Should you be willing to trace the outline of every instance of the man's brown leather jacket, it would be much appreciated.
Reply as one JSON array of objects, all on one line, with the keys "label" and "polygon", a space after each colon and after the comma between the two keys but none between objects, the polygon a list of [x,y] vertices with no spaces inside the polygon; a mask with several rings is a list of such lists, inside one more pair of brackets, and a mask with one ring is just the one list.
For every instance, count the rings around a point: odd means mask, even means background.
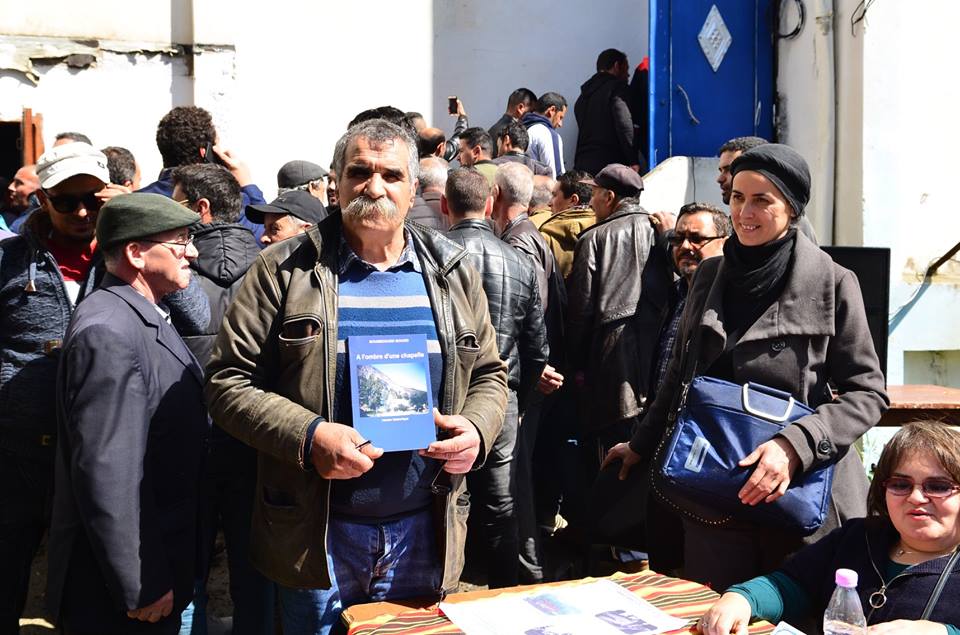
[{"label": "man's brown leather jacket", "polygon": [[[330,421],[333,399],[337,341],[337,263],[342,217],[335,213],[305,233],[265,249],[251,268],[222,325],[207,372],[206,398],[213,421],[258,451],[258,479],[251,534],[251,558],[256,568],[281,585],[302,588],[330,588],[325,547],[331,482],[318,476],[304,457],[307,429],[318,416]],[[478,468],[502,426],[506,399],[506,367],[499,357],[485,297],[478,274],[463,263],[464,250],[434,231],[408,222],[431,302],[444,362],[439,408],[443,414],[460,414],[477,426],[482,442]],[[462,568],[468,504],[463,476],[451,476],[443,472],[434,487],[438,551],[445,565],[441,593],[455,589]]]}]

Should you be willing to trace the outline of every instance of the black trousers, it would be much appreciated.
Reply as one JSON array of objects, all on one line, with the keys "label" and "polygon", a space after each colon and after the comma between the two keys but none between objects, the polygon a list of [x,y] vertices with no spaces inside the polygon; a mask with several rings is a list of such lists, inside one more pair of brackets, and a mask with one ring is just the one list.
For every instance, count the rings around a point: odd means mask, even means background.
[{"label": "black trousers", "polygon": [[19,631],[19,620],[25,607],[31,571],[31,565],[49,524],[52,499],[54,469],[52,461],[31,459],[0,449],[0,635],[16,635]]}]

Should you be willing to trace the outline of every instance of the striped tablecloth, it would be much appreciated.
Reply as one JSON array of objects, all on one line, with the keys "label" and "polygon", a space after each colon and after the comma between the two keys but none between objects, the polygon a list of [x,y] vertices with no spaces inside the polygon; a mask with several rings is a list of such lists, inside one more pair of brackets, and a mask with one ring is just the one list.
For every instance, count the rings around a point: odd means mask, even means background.
[{"label": "striped tablecloth", "polygon": [[[665,576],[649,571],[633,574],[616,574],[608,579],[620,585],[673,616],[690,619],[690,624],[686,630],[672,631],[676,633],[694,632],[692,627],[694,623],[718,597],[715,592],[697,583]],[[357,620],[350,623],[349,635],[413,635],[454,634],[463,633],[434,606],[425,609],[405,611],[399,614],[387,614],[361,621]],[[765,635],[773,632],[774,626],[766,622],[757,622],[749,628],[750,635]],[[532,591],[536,587],[523,587],[523,591]],[[576,584],[592,580],[587,579],[569,583]]]}]

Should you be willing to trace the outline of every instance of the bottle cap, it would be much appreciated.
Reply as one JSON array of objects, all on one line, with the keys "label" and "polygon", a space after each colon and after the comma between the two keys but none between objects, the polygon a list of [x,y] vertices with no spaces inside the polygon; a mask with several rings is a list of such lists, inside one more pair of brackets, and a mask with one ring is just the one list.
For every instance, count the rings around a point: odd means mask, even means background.
[{"label": "bottle cap", "polygon": [[835,583],[839,586],[847,588],[855,588],[858,583],[858,574],[856,571],[849,569],[837,569],[835,576]]}]

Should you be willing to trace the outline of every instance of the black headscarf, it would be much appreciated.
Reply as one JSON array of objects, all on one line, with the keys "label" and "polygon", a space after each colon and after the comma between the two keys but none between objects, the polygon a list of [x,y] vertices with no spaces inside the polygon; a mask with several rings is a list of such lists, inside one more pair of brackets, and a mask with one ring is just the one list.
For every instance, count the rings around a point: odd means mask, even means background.
[{"label": "black headscarf", "polygon": [[798,217],[802,216],[810,195],[811,179],[808,165],[802,156],[789,146],[781,144],[765,144],[751,149],[743,153],[732,162],[730,169],[732,176],[746,170],[758,172],[771,181],[780,191]]}]

